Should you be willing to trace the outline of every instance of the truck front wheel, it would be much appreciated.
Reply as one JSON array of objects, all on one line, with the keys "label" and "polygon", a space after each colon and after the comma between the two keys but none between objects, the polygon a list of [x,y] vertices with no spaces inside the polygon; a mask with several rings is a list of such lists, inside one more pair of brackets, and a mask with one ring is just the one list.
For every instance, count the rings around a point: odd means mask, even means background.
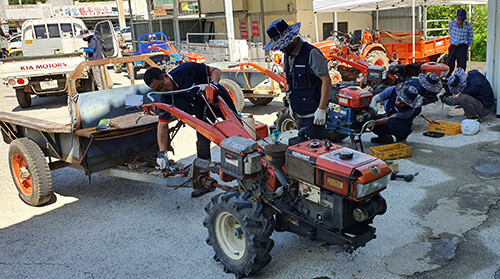
[{"label": "truck front wheel", "polygon": [[16,97],[19,104],[21,108],[29,108],[31,105],[31,94],[30,92],[26,92],[22,89],[15,89],[16,93]]}]

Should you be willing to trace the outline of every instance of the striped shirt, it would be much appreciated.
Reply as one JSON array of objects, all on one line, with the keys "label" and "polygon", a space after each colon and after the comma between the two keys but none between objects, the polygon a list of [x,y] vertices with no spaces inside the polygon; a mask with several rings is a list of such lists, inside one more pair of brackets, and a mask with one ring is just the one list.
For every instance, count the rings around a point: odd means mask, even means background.
[{"label": "striped shirt", "polygon": [[473,28],[471,23],[467,21],[464,21],[463,26],[459,27],[456,20],[455,20],[449,23],[450,44],[457,45],[465,44],[469,46],[472,44],[473,38]]}]

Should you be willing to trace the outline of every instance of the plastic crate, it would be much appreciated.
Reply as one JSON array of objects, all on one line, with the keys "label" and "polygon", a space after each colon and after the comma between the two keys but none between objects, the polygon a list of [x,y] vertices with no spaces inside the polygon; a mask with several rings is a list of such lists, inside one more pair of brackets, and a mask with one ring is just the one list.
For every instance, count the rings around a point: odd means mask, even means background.
[{"label": "plastic crate", "polygon": [[443,121],[439,120],[438,123],[442,124],[443,125],[429,123],[428,126],[428,131],[431,131],[443,133],[447,135],[455,135],[461,133],[461,125],[462,124],[458,123]]},{"label": "plastic crate", "polygon": [[385,161],[395,159],[409,157],[411,156],[411,147],[408,145],[401,143],[392,143],[394,144],[390,144],[372,147],[370,149],[370,155]]}]

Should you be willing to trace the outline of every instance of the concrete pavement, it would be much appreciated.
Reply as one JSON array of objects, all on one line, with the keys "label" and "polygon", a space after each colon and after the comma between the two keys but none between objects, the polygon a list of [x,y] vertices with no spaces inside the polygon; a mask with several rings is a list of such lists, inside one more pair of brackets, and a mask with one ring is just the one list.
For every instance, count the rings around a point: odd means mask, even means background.
[{"label": "concrete pavement", "polygon": [[[484,170],[495,169],[495,162],[500,156],[500,120],[490,116],[484,120],[482,130],[475,136],[455,135],[436,139],[422,136],[428,125],[421,117],[415,120],[414,132],[407,141],[412,147],[412,157],[398,160],[401,173],[419,173],[412,182],[392,181],[383,193],[388,205],[387,213],[374,219],[378,237],[352,254],[338,253],[322,249],[321,244],[290,233],[273,233],[275,245],[271,253],[273,261],[254,278],[500,278],[500,242],[498,236],[500,229],[500,179],[494,171],[484,174]],[[212,248],[204,243],[207,233],[201,222],[205,217],[204,207],[214,193],[195,199],[190,198],[190,189],[167,189],[156,185],[136,182],[93,174],[91,185],[83,172],[67,168],[53,171],[52,178],[57,200],[52,204],[36,208],[26,205],[19,199],[10,175],[7,159],[8,144],[0,144],[0,218],[0,278],[38,277],[43,278],[235,278],[232,274],[224,273],[221,264],[214,261]],[[0,91],[0,110],[63,123],[69,123],[64,97],[35,98],[32,108],[25,110],[18,107],[13,90],[2,87]],[[175,159],[191,158],[195,153],[195,133],[187,127],[174,140]],[[254,113],[256,120],[271,125],[282,102],[277,99],[266,107],[256,107],[247,101],[244,112]],[[447,118],[449,108],[430,103],[422,112],[431,119],[460,122],[464,117]],[[126,75],[112,75],[117,87],[127,83]],[[365,150],[369,149],[371,135],[364,135]],[[342,145],[351,146],[345,139]],[[217,151],[215,147],[212,151],[215,158]]]}]

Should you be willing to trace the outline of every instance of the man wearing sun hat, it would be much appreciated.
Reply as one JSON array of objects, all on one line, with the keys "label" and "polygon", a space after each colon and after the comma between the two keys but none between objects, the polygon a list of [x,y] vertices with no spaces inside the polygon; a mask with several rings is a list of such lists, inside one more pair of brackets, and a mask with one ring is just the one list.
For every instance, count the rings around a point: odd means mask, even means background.
[{"label": "man wearing sun hat", "polygon": [[481,122],[483,118],[493,111],[495,101],[492,88],[489,82],[483,74],[476,70],[469,71],[467,75],[462,68],[458,68],[448,80],[448,86],[451,96],[447,96],[442,99],[445,104],[452,105],[460,105],[464,110],[464,115],[470,119],[475,119]]},{"label": "man wearing sun hat", "polygon": [[264,51],[272,51],[279,50],[284,53],[284,68],[287,80],[291,115],[296,115],[298,120],[299,136],[301,140],[312,139],[322,139],[324,136],[324,129],[326,121],[326,111],[330,94],[331,80],[329,75],[327,61],[319,49],[304,41],[299,37],[300,22],[289,25],[282,18],[271,23],[266,32],[271,39],[264,47]]},{"label": "man wearing sun hat", "polygon": [[437,94],[441,91],[443,87],[439,76],[435,73],[426,74],[420,73],[417,78],[411,78],[405,81],[406,84],[413,86],[418,90],[420,95],[424,98],[424,104],[432,103],[438,100]]},{"label": "man wearing sun hat", "polygon": [[465,20],[467,18],[467,14],[465,10],[461,8],[457,11],[456,16],[456,20],[449,23],[450,46],[448,50],[449,53],[446,64],[450,67],[448,78],[455,69],[455,61],[457,66],[466,70],[467,54],[468,50],[471,45],[473,41],[473,28],[471,23]]},{"label": "man wearing sun hat", "polygon": [[378,102],[384,101],[386,114],[376,116],[375,125],[372,131],[378,136],[371,139],[371,143],[386,144],[394,142],[393,135],[398,142],[404,141],[412,133],[412,125],[414,118],[420,114],[423,101],[423,97],[419,93],[418,88],[404,83],[397,86],[388,88],[373,98],[370,107],[375,107]]}]

